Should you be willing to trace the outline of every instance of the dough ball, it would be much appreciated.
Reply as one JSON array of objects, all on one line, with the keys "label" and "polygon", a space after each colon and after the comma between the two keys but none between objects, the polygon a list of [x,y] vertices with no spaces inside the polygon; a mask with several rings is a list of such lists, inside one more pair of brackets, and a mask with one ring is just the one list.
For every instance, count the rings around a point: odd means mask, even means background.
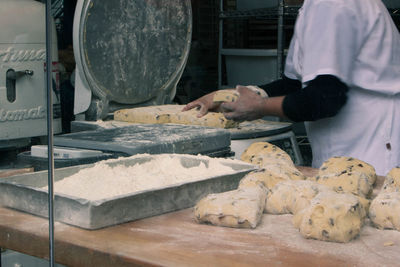
[{"label": "dough ball", "polygon": [[370,206],[369,212],[369,216],[374,226],[380,229],[394,229],[400,231],[400,192],[381,192],[372,202]]},{"label": "dough ball", "polygon": [[[234,102],[239,98],[240,94],[236,89],[222,89],[224,90],[220,90],[216,91],[213,97],[213,101],[216,102]],[[268,97],[267,93],[263,90],[260,88],[256,86],[248,86],[246,87],[259,95],[264,98]]]},{"label": "dough ball", "polygon": [[332,191],[332,189],[326,186],[318,184],[318,183],[306,180],[287,180],[289,181],[284,181],[277,184],[268,192],[265,209],[264,212],[274,214],[295,214],[301,210],[308,207],[312,199],[319,193],[323,191]]},{"label": "dough ball", "polygon": [[239,184],[239,188],[244,187],[250,187],[260,183],[269,190],[273,188],[276,184],[283,181],[292,180],[304,180],[305,176],[299,171],[295,167],[291,167],[286,165],[278,164],[271,164],[273,165],[268,165],[263,168],[249,173],[244,176],[241,180]]},{"label": "dough ball", "polygon": [[216,194],[211,194],[200,200],[194,208],[195,219],[199,222],[204,223],[209,223],[213,225],[238,228],[255,228],[259,223],[261,219],[265,204],[266,195],[264,190],[259,187],[249,187]]},{"label": "dough ball", "polygon": [[[260,169],[248,173],[240,180],[238,188],[257,187],[263,187],[268,193],[269,189],[268,189],[274,182],[274,177],[272,177],[272,175],[265,172],[265,169]],[[283,180],[279,180],[279,182],[284,180],[282,179]]]},{"label": "dough ball", "polygon": [[373,187],[369,182],[367,177],[364,173],[356,172],[349,172],[345,171],[339,174],[321,175],[316,176],[317,183],[325,185],[331,187],[335,191],[340,193],[341,192],[353,193],[354,194],[366,198],[370,197],[372,193]]},{"label": "dough ball", "polygon": [[372,186],[376,182],[377,176],[375,170],[373,166],[365,162],[355,158],[351,157],[332,157],[323,163],[319,169],[318,176],[329,176],[333,174],[338,176],[344,173],[352,173],[357,172],[365,174],[369,182]]},{"label": "dough ball", "polygon": [[264,90],[257,86],[251,85],[247,85],[246,87],[259,95],[264,98],[267,98],[268,96],[268,95]]},{"label": "dough ball", "polygon": [[382,191],[385,192],[396,192],[400,191],[400,167],[395,167],[389,172],[385,178],[384,183],[382,187]]},{"label": "dough ball", "polygon": [[294,166],[293,162],[290,156],[285,151],[278,147],[274,145],[267,142],[255,142],[250,145],[241,155],[241,160],[254,164],[256,164],[262,167],[267,164],[279,162],[279,163]]},{"label": "dough ball", "polygon": [[280,153],[276,154],[256,155],[255,156],[251,158],[250,163],[263,167],[268,166],[266,165],[280,164],[289,165],[287,166],[295,167],[295,166],[289,155],[285,154],[287,153],[283,154]]},{"label": "dough ball", "polygon": [[362,207],[363,215],[363,217],[367,217],[368,215],[371,202],[371,200],[365,198],[360,196],[356,196],[358,199]]},{"label": "dough ball", "polygon": [[298,228],[303,237],[325,241],[338,242],[348,242],[358,235],[363,224],[364,217],[364,213],[357,197],[351,194],[341,194],[331,191],[325,191],[320,193],[311,201],[310,206],[300,211],[293,216],[293,223],[296,228]]},{"label": "dough ball", "polygon": [[234,102],[238,99],[240,95],[238,91],[235,89],[223,89],[225,90],[220,90],[216,91],[213,97],[213,101],[216,102]]}]

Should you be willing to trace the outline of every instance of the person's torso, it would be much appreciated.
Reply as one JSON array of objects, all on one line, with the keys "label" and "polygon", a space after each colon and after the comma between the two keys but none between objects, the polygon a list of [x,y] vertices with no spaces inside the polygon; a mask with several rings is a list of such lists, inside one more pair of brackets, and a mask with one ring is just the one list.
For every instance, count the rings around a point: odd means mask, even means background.
[{"label": "person's torso", "polygon": [[[379,174],[383,174],[400,162],[400,35],[386,9],[380,0],[305,0],[296,22],[295,33],[289,50],[285,72],[289,78],[296,78],[302,81],[304,87],[309,80],[321,74],[329,74],[337,76],[349,86],[348,100],[337,116],[306,124],[313,151],[313,167],[319,167],[323,161],[332,156],[352,156],[366,161],[374,166]],[[349,15],[340,18],[343,24],[350,23],[358,30],[354,37],[358,40],[349,40],[349,36],[323,34],[326,39],[320,40],[314,35],[315,40],[305,40],[305,36],[314,36],[307,31],[310,23],[324,24],[327,32],[334,29],[335,25],[326,25],[326,21],[317,21],[325,18],[324,14],[314,14],[322,8],[314,8],[319,5],[326,5],[331,8],[330,12]],[[327,48],[337,48],[346,44],[347,39],[355,48],[350,54],[352,58],[347,58],[338,51],[332,51],[328,49],[317,58],[314,51],[309,52],[311,42],[327,42]],[[341,65],[334,62],[339,56],[344,58],[339,61],[352,66]],[[306,57],[311,54],[315,55],[311,59]],[[332,46],[328,42],[339,42]]]}]

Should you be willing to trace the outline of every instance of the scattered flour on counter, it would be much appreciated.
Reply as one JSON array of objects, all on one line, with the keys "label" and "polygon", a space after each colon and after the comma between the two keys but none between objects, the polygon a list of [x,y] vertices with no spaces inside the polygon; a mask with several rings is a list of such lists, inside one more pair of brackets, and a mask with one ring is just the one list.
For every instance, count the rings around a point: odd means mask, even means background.
[{"label": "scattered flour on counter", "polygon": [[[130,166],[125,165],[126,160],[145,155],[149,157],[150,155],[144,154],[133,156],[129,158],[123,158],[120,164],[115,165],[116,159],[109,160],[98,162],[92,167],[83,169],[73,175],[67,177],[54,183],[54,192],[90,200],[96,200],[118,196],[144,190],[160,188],[185,182],[200,180],[210,177],[235,173],[237,171],[221,163],[234,162],[236,160],[228,159],[216,159],[204,156],[200,156],[184,155],[184,158],[188,158],[193,160],[200,159],[207,162],[207,164],[199,160],[200,165],[191,167],[187,167],[183,166],[181,161],[182,155],[178,156],[173,154],[168,154],[152,155],[150,161]],[[42,189],[48,190],[47,186]],[[108,164],[113,163],[113,167]]]}]

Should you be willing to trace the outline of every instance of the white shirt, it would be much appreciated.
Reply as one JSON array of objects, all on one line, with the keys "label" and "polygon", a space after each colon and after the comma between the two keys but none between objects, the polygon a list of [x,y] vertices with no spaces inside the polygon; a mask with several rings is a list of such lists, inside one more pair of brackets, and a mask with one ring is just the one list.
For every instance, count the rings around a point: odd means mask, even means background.
[{"label": "white shirt", "polygon": [[304,87],[317,76],[323,74],[334,75],[349,86],[348,101],[335,117],[323,119],[313,122],[306,122],[306,127],[313,153],[313,167],[318,168],[324,161],[333,156],[351,156],[367,162],[374,166],[379,175],[386,175],[391,168],[400,165],[400,35],[385,7],[381,0],[305,0],[297,18],[294,35],[290,45],[285,68],[285,75],[290,78],[300,80]]}]

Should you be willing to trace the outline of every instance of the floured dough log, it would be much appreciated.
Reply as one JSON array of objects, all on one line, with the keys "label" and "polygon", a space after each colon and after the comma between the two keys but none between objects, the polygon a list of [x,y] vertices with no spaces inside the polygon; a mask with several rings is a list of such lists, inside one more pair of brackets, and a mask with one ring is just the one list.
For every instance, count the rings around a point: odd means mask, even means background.
[{"label": "floured dough log", "polygon": [[211,194],[200,200],[194,208],[194,214],[197,221],[204,223],[209,223],[214,225],[238,228],[255,228],[259,223],[261,219],[265,204],[266,195],[264,190],[259,187],[249,187],[221,193],[217,194]]},{"label": "floured dough log", "polygon": [[158,106],[140,107],[128,109],[122,109],[114,112],[114,120],[136,123],[157,124],[169,123],[193,125],[198,125],[219,128],[233,128],[238,126],[238,123],[231,120],[227,120],[222,113],[210,112],[201,118],[197,118],[198,110],[194,109],[182,112],[184,105],[160,105]]},{"label": "floured dough log", "polygon": [[286,164],[294,167],[294,164],[290,156],[283,150],[277,146],[267,142],[255,142],[250,145],[241,155],[241,160],[254,164],[261,166],[261,167],[265,165],[278,162],[282,164]]},{"label": "floured dough log", "polygon": [[365,198],[369,198],[372,194],[373,186],[369,183],[368,178],[364,173],[356,172],[343,172],[338,175],[334,174],[327,175],[321,176],[319,175],[315,177],[316,182],[330,187],[335,191],[339,193],[345,192],[354,194]]},{"label": "floured dough log", "polygon": [[119,121],[123,121],[137,123],[159,124],[166,123],[170,123],[171,121],[170,115],[181,111],[183,107],[180,105],[161,105],[159,106],[139,107],[135,108],[118,110],[114,112],[114,120]]},{"label": "floured dough log", "polygon": [[268,193],[264,212],[274,214],[296,214],[301,210],[308,207],[312,199],[319,193],[325,191],[332,191],[332,189],[326,186],[317,183],[312,181],[304,180],[290,180],[281,182],[274,186]]},{"label": "floured dough log", "polygon": [[[213,99],[214,102],[234,102],[239,98],[240,94],[236,89],[223,89],[215,92]],[[268,97],[267,93],[263,90],[260,88],[256,86],[247,86],[247,88],[253,91],[262,97]]]},{"label": "floured dough log", "polygon": [[262,184],[266,189],[270,190],[277,184],[283,181],[292,180],[304,180],[306,177],[299,171],[294,167],[277,163],[275,164],[267,165],[263,168],[249,173],[244,176],[241,180],[239,184],[239,188],[246,187],[250,187],[258,184]]},{"label": "floured dough log", "polygon": [[331,191],[325,191],[318,194],[311,202],[310,206],[300,211],[293,216],[293,223],[295,227],[299,229],[303,237],[308,238],[316,239],[324,241],[341,242],[348,242],[357,236],[361,229],[365,217],[365,213],[357,197],[347,193],[341,194]]},{"label": "floured dough log", "polygon": [[373,166],[365,162],[355,158],[351,157],[332,157],[323,163],[319,169],[318,176],[329,176],[333,174],[338,176],[345,173],[352,173],[357,172],[365,174],[370,184],[372,185],[376,182],[377,176],[375,170]]},{"label": "floured dough log", "polygon": [[222,113],[216,112],[209,112],[205,115],[199,118],[197,116],[199,110],[193,109],[183,112],[178,112],[171,115],[171,123],[191,125],[197,125],[209,127],[222,128],[233,128],[237,127],[240,123],[230,120],[226,119]]},{"label": "floured dough log", "polygon": [[385,192],[399,192],[400,190],[400,167],[395,167],[389,172],[385,178],[382,188],[382,191]]},{"label": "floured dough log", "polygon": [[369,211],[369,216],[374,226],[380,229],[394,229],[400,231],[400,192],[381,192],[372,202]]}]

